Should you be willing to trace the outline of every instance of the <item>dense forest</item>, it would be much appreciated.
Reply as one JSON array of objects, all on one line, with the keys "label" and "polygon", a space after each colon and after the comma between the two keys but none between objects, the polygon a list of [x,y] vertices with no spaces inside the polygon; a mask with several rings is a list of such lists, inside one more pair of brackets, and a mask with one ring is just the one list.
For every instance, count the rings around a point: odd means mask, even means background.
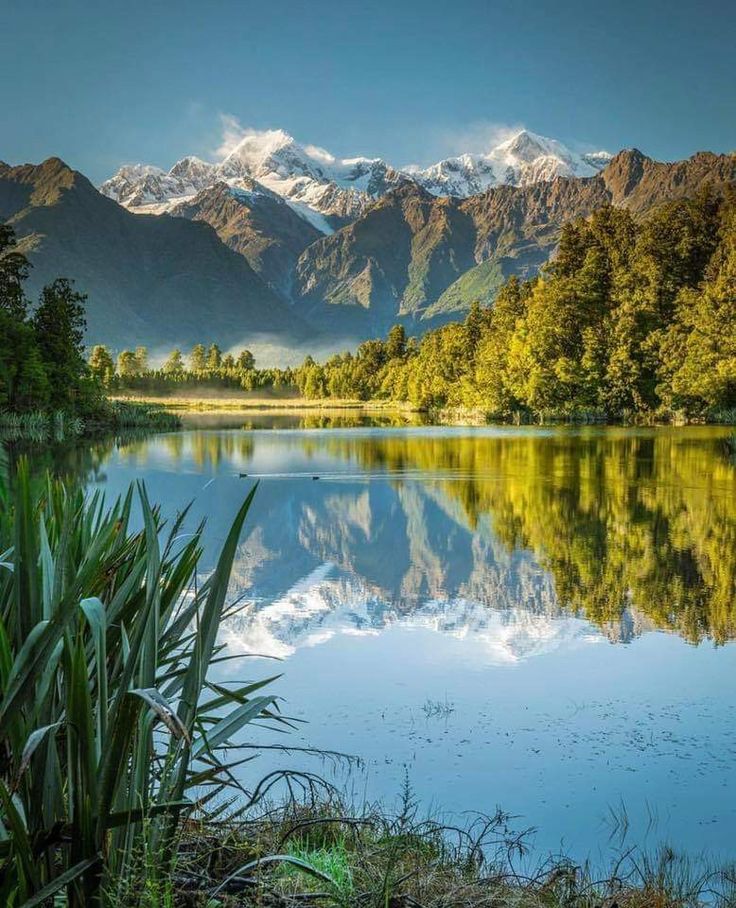
[{"label": "dense forest", "polygon": [[336,357],[322,366],[303,368],[299,379],[308,394],[405,399],[423,408],[472,407],[506,419],[516,413],[573,415],[587,413],[614,418],[637,414],[685,413],[691,416],[736,405],[736,206],[733,199],[724,202],[706,192],[696,199],[668,204],[639,224],[627,211],[604,206],[591,217],[565,226],[557,255],[538,277],[524,283],[512,277],[504,286],[490,309],[473,308],[463,324],[451,323],[425,336],[419,344],[406,343],[400,328],[393,329],[386,342],[363,344],[356,357]]},{"label": "dense forest", "polygon": [[473,307],[464,322],[447,324],[418,339],[408,338],[402,325],[393,326],[386,339],[365,341],[356,350],[317,363],[310,357],[297,369],[257,369],[250,351],[223,355],[218,346],[196,345],[187,360],[175,349],[161,369],[150,369],[145,349],[120,353],[117,366],[104,346],[93,349],[90,365],[107,387],[137,391],[183,391],[203,386],[249,390],[268,388],[310,397],[403,400],[423,409],[472,408],[498,418],[583,417],[607,418],[684,416],[694,418],[736,407],[736,200],[705,191],[696,198],[667,204],[641,222],[624,210],[604,206],[591,217],[565,226],[557,254],[538,276],[525,282],[512,277],[501,289],[492,308]]},{"label": "dense forest", "polygon": [[44,288],[34,309],[23,288],[30,271],[30,262],[16,249],[13,229],[0,224],[0,409],[18,413],[34,410],[59,410],[83,416],[98,410],[101,402],[100,388],[91,375],[84,357],[84,295],[75,291],[70,281],[61,277]]}]

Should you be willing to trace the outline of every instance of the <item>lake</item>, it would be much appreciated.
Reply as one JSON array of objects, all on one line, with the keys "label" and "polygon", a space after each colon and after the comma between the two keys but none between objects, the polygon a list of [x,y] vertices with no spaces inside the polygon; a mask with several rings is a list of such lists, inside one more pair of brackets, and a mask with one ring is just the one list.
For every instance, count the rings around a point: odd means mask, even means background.
[{"label": "lake", "polygon": [[134,480],[145,479],[152,499],[170,516],[192,500],[191,522],[207,518],[207,570],[243,498],[256,478],[260,483],[235,566],[233,593],[246,596],[244,611],[223,630],[230,652],[261,655],[217,670],[221,681],[284,672],[277,684],[286,714],[306,721],[289,736],[293,746],[335,750],[359,756],[363,763],[351,767],[299,753],[262,756],[242,771],[249,785],[275,766],[312,770],[346,789],[354,801],[396,802],[406,777],[422,807],[456,816],[464,811],[504,809],[515,816],[515,828],[535,827],[530,839],[539,854],[555,851],[595,859],[630,844],[654,846],[663,841],[692,852],[736,858],[736,797],[736,466],[725,445],[726,430],[710,428],[444,428],[406,425],[349,427],[350,416],[188,415],[185,431],[117,445],[103,443],[58,454],[56,466],[81,473],[89,484],[117,496]]}]

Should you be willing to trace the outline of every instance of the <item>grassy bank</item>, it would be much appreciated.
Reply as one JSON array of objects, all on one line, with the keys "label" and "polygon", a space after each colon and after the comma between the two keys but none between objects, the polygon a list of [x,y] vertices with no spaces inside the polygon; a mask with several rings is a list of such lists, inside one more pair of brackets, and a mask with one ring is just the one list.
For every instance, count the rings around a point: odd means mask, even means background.
[{"label": "grassy bank", "polygon": [[[732,908],[736,903],[736,871],[710,866],[706,860],[689,858],[664,845],[651,851],[621,847],[605,869],[598,868],[558,855],[534,861],[527,851],[529,834],[512,832],[511,818],[499,811],[493,816],[475,814],[458,825],[421,815],[408,790],[393,813],[374,807],[351,813],[339,800],[289,804],[252,819],[202,824],[193,823],[183,830],[179,863],[174,880],[159,895],[171,895],[170,903],[285,908],[314,904],[334,908],[589,908]],[[208,901],[184,901],[183,891],[200,892],[203,880],[208,880]]]},{"label": "grassy bank", "polygon": [[59,410],[51,412],[42,410],[20,412],[0,411],[0,440],[5,442],[24,441],[45,443],[121,432],[127,430],[138,430],[154,432],[173,431],[181,427],[181,422],[178,416],[162,407],[151,404],[123,401],[106,401],[85,418]]},{"label": "grassy bank", "polygon": [[[573,413],[550,410],[537,414],[519,411],[508,418],[500,418],[480,407],[461,407],[423,408],[405,401],[394,401],[382,399],[362,400],[346,398],[314,398],[290,396],[203,393],[188,395],[122,395],[111,398],[116,404],[151,408],[174,412],[276,412],[280,413],[325,412],[329,411],[370,415],[383,413],[422,414],[431,424],[456,426],[481,426],[493,423],[512,425],[603,425],[612,423],[601,411],[583,410]],[[696,419],[689,419],[680,412],[652,414],[646,418],[634,414],[612,422],[618,425],[688,425],[693,424],[736,425],[736,409],[718,409]]]}]

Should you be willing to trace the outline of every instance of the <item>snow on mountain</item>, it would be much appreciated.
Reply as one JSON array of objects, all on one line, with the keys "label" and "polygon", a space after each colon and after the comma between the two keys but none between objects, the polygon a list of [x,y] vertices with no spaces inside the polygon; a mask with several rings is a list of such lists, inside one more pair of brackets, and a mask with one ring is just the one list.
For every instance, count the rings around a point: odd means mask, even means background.
[{"label": "snow on mountain", "polygon": [[604,635],[584,620],[569,615],[536,613],[521,606],[499,609],[462,597],[423,600],[410,609],[400,608],[363,581],[340,572],[334,564],[323,563],[278,598],[269,602],[255,602],[225,625],[222,635],[231,653],[258,653],[284,659],[299,649],[321,645],[338,636],[377,635],[390,628],[421,629],[475,643],[489,664],[510,665],[562,648],[605,641]]},{"label": "snow on mountain", "polygon": [[194,196],[198,191],[216,182],[213,178],[214,165],[205,162],[193,157],[187,157],[178,162],[167,172],[160,168],[149,165],[134,164],[122,166],[113,177],[100,186],[100,191],[105,195],[114,199],[130,210],[151,213],[160,213],[168,210],[183,201]]},{"label": "snow on mountain", "polygon": [[404,180],[411,179],[435,195],[466,197],[501,184],[521,185],[553,179],[558,176],[588,177],[595,175],[612,157],[604,151],[579,155],[559,142],[524,130],[483,154],[468,154],[446,159],[426,168],[412,166],[398,170],[382,160],[362,157],[339,159],[318,146],[302,145],[282,129],[247,133],[217,164],[189,156],[179,161],[168,171],[148,165],[126,165],[100,187],[101,192],[133,211],[156,214],[167,211],[204,189],[221,182],[252,191],[254,181],[285,199],[295,211],[325,233],[332,232],[332,225],[357,218],[371,201],[381,196]]},{"label": "snow on mountain", "polygon": [[424,169],[414,166],[406,169],[413,179],[433,194],[467,197],[501,184],[520,185],[549,181],[557,177],[592,177],[606,165],[612,156],[604,151],[583,155],[576,154],[558,141],[540,136],[522,129],[515,135],[484,154],[468,154],[446,159]]}]

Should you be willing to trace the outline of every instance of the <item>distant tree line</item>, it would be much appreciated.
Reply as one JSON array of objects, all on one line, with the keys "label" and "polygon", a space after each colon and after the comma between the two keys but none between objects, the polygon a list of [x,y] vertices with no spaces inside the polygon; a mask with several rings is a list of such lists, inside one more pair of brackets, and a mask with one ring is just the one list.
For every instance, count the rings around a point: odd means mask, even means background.
[{"label": "distant tree line", "polygon": [[295,388],[295,369],[257,369],[253,353],[246,348],[234,353],[223,353],[218,344],[214,343],[207,347],[197,343],[186,356],[180,349],[174,349],[159,367],[150,365],[148,348],[142,346],[121,351],[116,359],[105,345],[93,346],[88,363],[92,374],[107,391],[146,394],[181,394],[206,389],[215,389],[235,391],[250,391],[265,388],[284,393]]},{"label": "distant tree line", "polygon": [[70,280],[60,278],[43,288],[35,308],[24,291],[31,265],[18,249],[12,227],[0,224],[0,410],[21,413],[32,410],[62,410],[84,416],[98,408],[101,400],[100,390],[93,378],[85,360],[83,339],[85,327],[84,305],[85,296],[75,291]]}]

